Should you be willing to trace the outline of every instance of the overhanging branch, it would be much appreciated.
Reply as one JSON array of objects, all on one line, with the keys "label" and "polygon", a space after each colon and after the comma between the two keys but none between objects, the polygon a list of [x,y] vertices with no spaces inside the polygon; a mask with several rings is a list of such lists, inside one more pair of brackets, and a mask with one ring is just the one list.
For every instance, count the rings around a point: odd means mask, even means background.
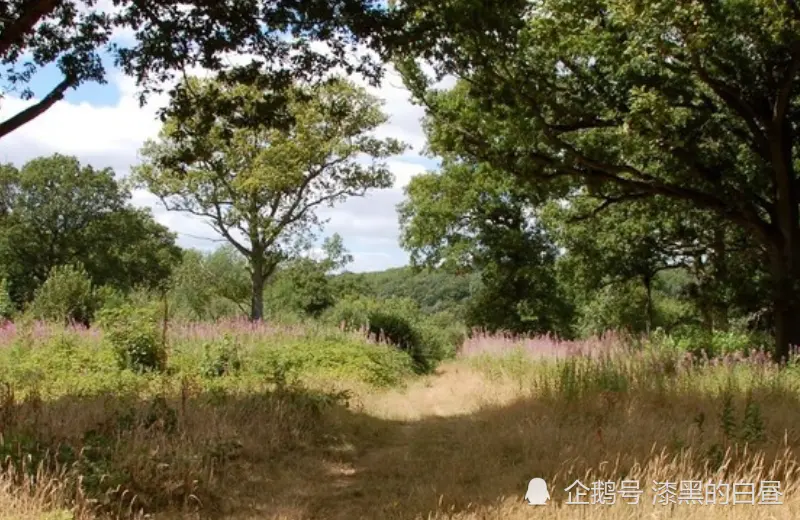
[{"label": "overhanging branch", "polygon": [[73,86],[73,80],[68,77],[63,80],[49,93],[37,103],[23,110],[14,116],[0,123],[0,138],[1,138],[36,118],[52,107],[55,103],[62,99],[66,91]]},{"label": "overhanging branch", "polygon": [[792,57],[787,67],[783,77],[777,94],[774,111],[773,118],[776,123],[782,121],[787,115],[791,99],[791,95],[795,81],[795,77],[800,69],[800,41],[796,41],[792,47]]},{"label": "overhanging branch", "polygon": [[594,217],[612,205],[617,203],[640,199],[647,198],[653,196],[649,193],[643,192],[634,193],[626,194],[614,197],[604,197],[604,202],[587,214],[579,215],[573,217],[568,220],[571,222],[580,222]]},{"label": "overhanging branch", "polygon": [[5,56],[10,49],[14,45],[20,44],[24,38],[40,20],[54,11],[60,2],[60,0],[29,0],[22,3],[18,10],[22,13],[18,18],[5,27],[0,35],[0,56]]}]

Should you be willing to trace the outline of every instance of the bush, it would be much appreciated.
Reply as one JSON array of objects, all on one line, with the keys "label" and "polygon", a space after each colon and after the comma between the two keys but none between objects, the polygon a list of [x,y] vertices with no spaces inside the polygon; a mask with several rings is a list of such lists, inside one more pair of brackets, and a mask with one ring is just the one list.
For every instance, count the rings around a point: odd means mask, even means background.
[{"label": "bush", "polygon": [[97,312],[101,312],[109,309],[118,308],[130,302],[128,296],[117,289],[106,285],[98,287],[95,291],[95,299]]},{"label": "bush", "polygon": [[96,307],[96,301],[90,278],[83,266],[64,265],[54,267],[45,282],[36,292],[31,308],[32,313],[36,318],[49,321],[59,321],[69,323],[80,323],[88,326],[92,318]]},{"label": "bush", "polygon": [[369,314],[371,310],[375,305],[375,301],[362,297],[358,297],[350,299],[343,299],[339,301],[332,307],[327,310],[323,315],[323,321],[339,327],[343,327],[347,330],[355,330],[367,327],[369,320]]},{"label": "bush", "polygon": [[247,370],[262,374],[269,380],[280,387],[287,387],[299,382],[302,377],[319,377],[343,380],[363,381],[369,384],[382,387],[396,385],[414,372],[410,358],[398,349],[388,346],[370,344],[357,337],[337,331],[327,335],[309,336],[281,346],[264,346],[251,353],[248,359]]},{"label": "bush", "polygon": [[429,323],[414,301],[404,298],[395,298],[383,300],[374,300],[362,297],[354,299],[340,301],[325,314],[325,320],[333,324],[344,326],[345,330],[353,330],[366,329],[371,336],[381,339],[405,352],[412,359],[416,373],[427,373],[434,369],[437,363],[455,351],[455,346],[450,342],[455,341],[452,332],[441,328],[434,322]]},{"label": "bush", "polygon": [[767,343],[756,335],[748,332],[734,329],[727,331],[716,330],[712,331],[699,326],[682,326],[677,328],[669,335],[662,333],[654,334],[652,341],[662,346],[690,353],[695,356],[700,356],[704,354],[710,358],[737,353],[747,355],[753,350],[761,350],[767,348]]},{"label": "bush", "polygon": [[409,355],[414,363],[415,371],[419,373],[427,373],[433,369],[435,361],[429,350],[430,345],[425,342],[420,330],[416,329],[407,317],[383,311],[372,311],[369,315],[368,328],[370,335],[395,346]]},{"label": "bush", "polygon": [[467,336],[467,328],[458,318],[454,313],[447,311],[443,311],[428,316],[425,320],[425,328],[429,333],[437,338],[441,346],[441,359],[453,357],[464,342]]},{"label": "bush", "polygon": [[126,304],[121,306],[104,310],[101,314],[100,321],[106,338],[114,349],[120,368],[139,372],[156,371],[163,371],[166,367],[166,348],[162,340],[158,317],[159,309],[155,305],[143,307]]},{"label": "bush", "polygon": [[220,343],[208,343],[204,345],[204,353],[200,371],[207,377],[218,377],[239,372],[242,368],[242,362],[239,345],[230,336],[226,335]]}]

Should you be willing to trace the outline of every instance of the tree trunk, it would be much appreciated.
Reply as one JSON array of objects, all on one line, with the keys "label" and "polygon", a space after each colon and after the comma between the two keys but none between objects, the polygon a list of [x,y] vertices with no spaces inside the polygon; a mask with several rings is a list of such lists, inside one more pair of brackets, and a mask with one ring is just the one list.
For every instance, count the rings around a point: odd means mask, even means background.
[{"label": "tree trunk", "polygon": [[725,229],[718,225],[714,230],[714,253],[713,258],[715,295],[714,296],[714,304],[715,310],[713,322],[713,328],[722,331],[727,331],[729,327],[728,306],[727,298],[723,297],[720,293],[720,288],[725,287],[728,279],[727,258],[727,249],[725,239]]},{"label": "tree trunk", "polygon": [[[775,337],[776,343],[774,357],[776,361],[783,361],[787,359],[790,352],[790,348],[800,346],[800,304],[797,293],[797,276],[792,273],[788,262],[784,255],[773,253],[772,257],[771,266],[773,281],[773,304]],[[796,255],[788,252],[788,256]]]},{"label": "tree trunk", "polygon": [[263,313],[264,305],[263,296],[266,279],[264,275],[264,266],[263,258],[254,259],[251,262],[252,271],[251,274],[252,289],[251,302],[251,310],[250,317],[251,321],[261,321],[263,318]]},{"label": "tree trunk", "polygon": [[652,278],[649,276],[644,276],[643,279],[646,291],[646,334],[650,336],[653,320],[653,313],[652,290]]},{"label": "tree trunk", "polygon": [[773,298],[776,344],[774,356],[778,362],[787,359],[791,348],[800,345],[800,304],[797,293],[800,270],[798,264],[800,260],[800,222],[798,210],[797,181],[793,165],[793,156],[792,128],[787,118],[772,127],[769,137],[770,152],[775,170],[776,206],[776,225],[769,253],[773,280]]}]

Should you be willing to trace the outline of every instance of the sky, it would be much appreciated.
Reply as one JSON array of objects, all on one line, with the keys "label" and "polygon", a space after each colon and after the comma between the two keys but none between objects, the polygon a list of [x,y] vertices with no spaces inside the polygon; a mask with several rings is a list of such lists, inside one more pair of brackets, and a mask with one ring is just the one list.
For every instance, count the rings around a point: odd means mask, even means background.
[{"label": "sky", "polygon": [[[155,113],[167,102],[164,96],[152,96],[144,107],[139,106],[135,82],[108,63],[107,84],[90,83],[69,91],[64,98],[43,114],[0,140],[0,162],[21,165],[32,158],[58,153],[76,156],[83,163],[99,168],[112,167],[119,177],[125,176],[138,161],[138,151],[145,140],[157,136],[160,126]],[[375,131],[379,137],[392,137],[402,140],[412,147],[405,154],[391,158],[388,164],[395,177],[394,188],[373,191],[362,198],[353,198],[331,209],[324,208],[318,214],[327,221],[320,239],[338,232],[355,260],[347,269],[356,272],[374,271],[408,264],[408,254],[398,245],[399,231],[396,207],[403,199],[403,188],[413,176],[435,168],[437,162],[422,155],[425,142],[420,120],[425,111],[410,102],[409,95],[396,72],[390,67],[380,88],[364,87],[384,101],[384,110],[390,120]],[[144,190],[133,193],[133,205],[151,208],[156,220],[178,234],[179,245],[209,251],[221,245],[221,239],[203,220],[189,215],[166,211],[156,197]],[[0,120],[5,120],[47,93],[61,78],[57,69],[51,66],[39,71],[29,85],[37,98],[25,102],[9,91],[0,101]]]}]

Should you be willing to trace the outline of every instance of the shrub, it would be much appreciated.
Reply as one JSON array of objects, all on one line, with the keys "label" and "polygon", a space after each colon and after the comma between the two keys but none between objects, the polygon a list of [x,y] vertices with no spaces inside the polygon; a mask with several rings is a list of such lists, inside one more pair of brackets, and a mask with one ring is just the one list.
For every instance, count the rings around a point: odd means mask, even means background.
[{"label": "shrub", "polygon": [[326,321],[340,326],[344,325],[345,330],[353,330],[366,329],[371,336],[381,339],[405,352],[412,359],[416,373],[426,373],[431,371],[439,361],[455,350],[454,346],[448,345],[448,336],[434,324],[428,323],[415,302],[405,298],[394,298],[382,300],[374,300],[362,297],[354,299],[340,301],[324,315]]},{"label": "shrub", "polygon": [[454,313],[447,311],[442,311],[426,317],[424,325],[426,330],[437,338],[441,345],[441,359],[454,356],[457,351],[465,341],[467,336],[467,328],[458,318]]},{"label": "shrub", "polygon": [[129,302],[129,298],[116,288],[104,285],[95,289],[95,299],[98,312],[100,310],[118,308]]},{"label": "shrub", "polygon": [[83,266],[64,265],[54,267],[45,282],[36,292],[31,308],[34,317],[44,320],[71,323],[89,324],[96,308],[96,301],[90,278]]},{"label": "shrub", "polygon": [[431,371],[435,361],[430,351],[430,346],[425,340],[424,334],[413,326],[409,319],[403,316],[384,311],[372,311],[369,315],[368,331],[371,335],[395,346],[409,355],[414,363],[415,370],[419,373],[425,373]]},{"label": "shrub", "polygon": [[204,346],[204,352],[201,367],[201,372],[208,377],[219,377],[240,371],[242,367],[242,362],[239,345],[230,336],[226,335],[220,343],[206,343]]},{"label": "shrub", "polygon": [[355,330],[366,327],[369,321],[369,315],[371,308],[375,306],[375,301],[362,297],[358,297],[340,300],[323,314],[323,321],[338,326],[342,326],[347,330]]},{"label": "shrub", "polygon": [[738,353],[747,355],[753,350],[761,350],[766,348],[767,344],[755,334],[733,329],[726,331],[715,330],[711,331],[705,328],[697,326],[683,326],[678,328],[670,335],[660,334],[652,339],[656,342],[667,347],[681,351],[688,352],[696,356],[700,356],[704,353],[710,358]]},{"label": "shrub", "polygon": [[130,369],[138,372],[155,371],[163,371],[166,367],[166,348],[161,337],[158,315],[159,309],[153,305],[144,307],[127,304],[121,306],[104,310],[101,314],[100,320],[105,336],[115,351],[120,367]]},{"label": "shrub", "polygon": [[319,377],[343,380],[361,381],[377,386],[390,386],[398,384],[412,373],[413,367],[410,358],[398,349],[384,345],[374,345],[352,335],[337,332],[326,336],[309,336],[281,346],[263,346],[248,358],[248,370],[264,375],[271,382],[280,387],[292,387],[304,377]]}]

